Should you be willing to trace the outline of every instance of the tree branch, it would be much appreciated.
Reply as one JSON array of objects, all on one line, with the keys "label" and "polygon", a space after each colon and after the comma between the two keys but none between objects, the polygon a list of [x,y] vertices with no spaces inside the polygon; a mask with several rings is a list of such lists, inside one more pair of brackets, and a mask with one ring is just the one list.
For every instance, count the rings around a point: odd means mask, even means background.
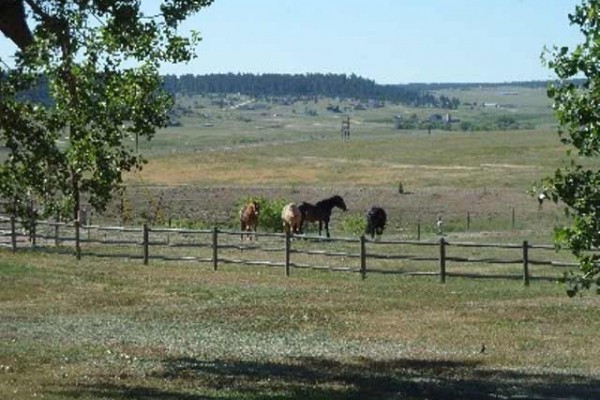
[{"label": "tree branch", "polygon": [[23,0],[0,0],[0,31],[21,49],[25,48],[33,42],[33,36],[27,24]]}]

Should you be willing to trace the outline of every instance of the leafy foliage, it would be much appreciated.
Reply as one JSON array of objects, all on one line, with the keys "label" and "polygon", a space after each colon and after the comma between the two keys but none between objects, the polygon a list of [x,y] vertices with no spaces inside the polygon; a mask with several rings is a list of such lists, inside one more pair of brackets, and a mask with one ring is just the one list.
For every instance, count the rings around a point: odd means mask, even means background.
[{"label": "leafy foliage", "polygon": [[355,213],[356,214],[351,214],[344,216],[341,222],[341,227],[342,231],[348,234],[359,236],[364,234],[366,226],[366,221],[364,215]]},{"label": "leafy foliage", "polygon": [[[557,203],[561,201],[565,206],[565,211],[572,221],[570,226],[558,228],[555,233],[556,246],[570,248],[579,261],[582,274],[566,274],[564,280],[567,286],[567,294],[572,297],[583,289],[599,288],[600,281],[597,249],[600,245],[600,172],[597,168],[583,167],[582,158],[597,157],[600,153],[600,71],[598,67],[600,59],[600,2],[595,0],[584,0],[569,17],[571,24],[577,25],[584,36],[584,41],[571,50],[567,47],[554,47],[546,64],[558,75],[559,81],[550,85],[548,89],[548,95],[554,102],[553,106],[560,126],[559,134],[561,142],[568,146],[567,154],[571,160],[561,168],[557,169],[553,176],[545,178],[541,183],[543,195]],[[569,79],[574,77],[583,77],[580,85]]]},{"label": "leafy foliage", "polygon": [[[21,217],[27,213],[33,198],[41,204],[40,214],[47,215],[57,212],[77,218],[82,200],[87,200],[96,210],[102,211],[122,183],[122,172],[141,168],[145,160],[130,143],[141,137],[150,140],[156,129],[167,125],[173,98],[163,89],[158,69],[161,62],[184,62],[194,57],[194,45],[200,39],[194,32],[189,39],[179,35],[176,28],[185,17],[211,4],[213,0],[177,1],[162,1],[155,16],[144,15],[139,1],[97,0],[71,2],[51,1],[26,1],[35,26],[33,42],[16,52],[15,68],[8,70],[0,69],[0,143],[9,149],[9,157],[0,167],[0,196],[8,199],[14,212]],[[51,100],[43,107],[24,94],[35,90],[41,80],[47,83]]]}]

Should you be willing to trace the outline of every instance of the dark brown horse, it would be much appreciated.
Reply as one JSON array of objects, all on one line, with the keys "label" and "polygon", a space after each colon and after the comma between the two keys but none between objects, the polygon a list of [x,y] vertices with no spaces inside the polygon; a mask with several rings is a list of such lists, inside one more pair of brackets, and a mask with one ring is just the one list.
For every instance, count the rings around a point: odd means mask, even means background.
[{"label": "dark brown horse", "polygon": [[[259,203],[255,201],[251,201],[243,206],[240,210],[239,214],[241,235],[242,241],[244,237],[244,232],[256,232],[258,224],[260,207]],[[249,233],[248,236],[251,240],[251,237]]]},{"label": "dark brown horse", "polygon": [[348,210],[342,196],[336,195],[332,197],[318,202],[315,205],[305,202],[300,203],[299,208],[302,216],[302,220],[300,226],[300,233],[305,222],[319,222],[319,236],[321,236],[323,225],[325,229],[327,238],[330,238],[329,225],[332,209],[336,206],[344,211]]},{"label": "dark brown horse", "polygon": [[373,240],[377,234],[377,238],[381,236],[385,227],[387,219],[387,215],[383,208],[372,206],[368,211],[366,215],[366,224],[365,233],[371,236]]}]

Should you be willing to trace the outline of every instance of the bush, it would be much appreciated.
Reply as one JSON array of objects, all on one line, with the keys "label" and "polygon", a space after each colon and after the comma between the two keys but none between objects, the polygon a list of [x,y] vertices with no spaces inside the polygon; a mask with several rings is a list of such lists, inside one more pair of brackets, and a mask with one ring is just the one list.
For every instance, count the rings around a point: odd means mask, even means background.
[{"label": "bush", "polygon": [[344,233],[351,235],[359,236],[365,233],[366,223],[364,216],[360,214],[351,214],[344,217],[341,222],[341,228]]}]

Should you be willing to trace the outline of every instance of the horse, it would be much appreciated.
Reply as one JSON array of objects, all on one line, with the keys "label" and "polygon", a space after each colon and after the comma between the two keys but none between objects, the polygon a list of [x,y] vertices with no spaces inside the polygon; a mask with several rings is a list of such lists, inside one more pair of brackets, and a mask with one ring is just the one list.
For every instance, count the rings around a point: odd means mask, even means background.
[{"label": "horse", "polygon": [[319,222],[319,236],[321,236],[323,225],[325,229],[327,238],[330,238],[329,227],[330,218],[333,207],[338,207],[344,211],[348,211],[346,205],[342,197],[338,195],[336,195],[330,198],[322,200],[313,205],[312,203],[302,202],[298,207],[301,212],[302,218],[300,226],[300,232],[302,232],[304,222]]},{"label": "horse", "polygon": [[283,223],[284,232],[288,233],[297,234],[300,232],[300,227],[302,216],[300,211],[298,207],[295,203],[289,203],[283,207],[281,214],[282,223]]},{"label": "horse", "polygon": [[379,238],[381,236],[385,227],[387,219],[386,213],[384,209],[380,207],[372,206],[368,211],[366,215],[366,224],[365,233],[371,236],[372,239],[374,239],[376,234]]},{"label": "horse", "polygon": [[[244,236],[244,232],[256,232],[257,230],[259,215],[260,207],[259,203],[254,200],[242,206],[239,212],[240,228],[241,232],[241,239],[243,240]],[[250,233],[248,236],[251,239]]]}]

